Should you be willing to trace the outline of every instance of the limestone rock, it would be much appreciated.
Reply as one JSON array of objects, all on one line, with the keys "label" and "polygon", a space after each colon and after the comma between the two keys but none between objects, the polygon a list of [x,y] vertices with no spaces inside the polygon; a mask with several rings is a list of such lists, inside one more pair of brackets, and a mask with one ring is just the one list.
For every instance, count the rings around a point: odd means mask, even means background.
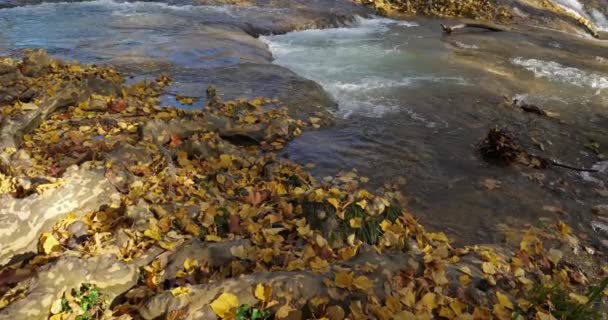
[{"label": "limestone rock", "polygon": [[137,282],[139,275],[138,266],[134,264],[130,265],[122,261],[117,260],[115,256],[102,256],[86,259],[65,256],[61,258],[45,270],[39,272],[35,278],[31,279],[26,297],[11,304],[0,312],[0,320],[26,320],[47,319],[51,304],[62,296],[65,291],[78,287],[85,282],[95,285],[110,300],[132,288]]},{"label": "limestone rock", "polygon": [[35,194],[22,199],[17,199],[7,195],[0,197],[0,253],[0,266],[10,261],[12,257],[34,251],[41,233],[49,230],[53,225],[67,214],[73,212],[81,215],[109,204],[119,196],[115,189],[108,181],[100,170],[93,170],[84,165],[80,167],[75,166],[69,167],[64,176],[64,183],[60,186],[40,194]]},{"label": "limestone rock", "polygon": [[44,50],[40,49],[26,52],[26,54],[20,67],[21,73],[26,76],[31,77],[36,77],[49,70],[53,61]]}]

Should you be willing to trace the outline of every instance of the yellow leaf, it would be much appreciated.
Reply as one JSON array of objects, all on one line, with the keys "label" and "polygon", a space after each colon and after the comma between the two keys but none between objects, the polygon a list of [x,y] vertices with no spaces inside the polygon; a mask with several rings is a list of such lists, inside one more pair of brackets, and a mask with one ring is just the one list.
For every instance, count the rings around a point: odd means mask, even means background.
[{"label": "yellow leaf", "polygon": [[257,120],[258,119],[250,115],[246,115],[248,116],[243,117],[242,120],[244,123],[251,124],[255,123]]},{"label": "yellow leaf", "polygon": [[412,288],[407,288],[405,292],[402,291],[400,292],[402,296],[400,300],[403,304],[409,307],[411,307],[415,304],[416,298]]},{"label": "yellow leaf", "polygon": [[569,296],[569,298],[578,303],[582,305],[583,305],[587,304],[589,300],[588,297],[574,293],[570,293]]},{"label": "yellow leaf", "polygon": [[357,217],[355,218],[351,218],[349,221],[350,227],[353,228],[357,229],[362,227],[362,219],[361,217]]},{"label": "yellow leaf", "polygon": [[233,294],[229,293],[222,293],[218,298],[213,301],[210,305],[215,314],[221,318],[224,319],[232,316],[235,310],[239,305],[239,301],[237,296]]},{"label": "yellow leaf", "polygon": [[496,295],[498,302],[502,307],[513,310],[513,305],[508,296],[504,294],[497,290]]},{"label": "yellow leaf", "polygon": [[416,320],[418,319],[414,314],[409,311],[402,311],[395,315],[393,319],[396,320]]},{"label": "yellow leaf", "polygon": [[160,230],[155,230],[147,229],[144,231],[144,235],[154,240],[155,240],[159,241],[162,237],[159,231]]},{"label": "yellow leaf", "polygon": [[61,245],[57,239],[50,233],[43,233],[40,237],[40,241],[42,252],[46,253],[44,254],[49,254],[53,252],[57,252],[60,251]]},{"label": "yellow leaf", "polygon": [[380,228],[381,226],[382,231],[386,232],[392,225],[392,223],[388,220],[384,219],[380,224]]},{"label": "yellow leaf", "polygon": [[444,233],[440,232],[438,233],[428,233],[429,238],[432,240],[448,243],[449,241],[447,237]]},{"label": "yellow leaf", "polygon": [[308,236],[311,232],[310,226],[307,223],[305,226],[299,227],[297,229],[298,234],[303,237]]},{"label": "yellow leaf", "polygon": [[364,199],[358,202],[355,203],[364,210],[366,209],[367,205],[367,200]]},{"label": "yellow leaf", "polygon": [[184,269],[189,272],[191,272],[198,267],[199,267],[199,264],[197,260],[196,259],[188,258],[184,261]]},{"label": "yellow leaf", "polygon": [[336,210],[339,210],[339,201],[335,198],[328,198],[327,201],[331,204],[333,205]]},{"label": "yellow leaf", "polygon": [[271,300],[272,291],[272,287],[269,285],[264,285],[260,283],[258,285],[257,283],[254,293],[255,297],[259,300],[263,302],[267,302]]},{"label": "yellow leaf", "polygon": [[320,273],[325,272],[329,265],[327,261],[320,258],[321,257],[316,256],[310,261],[310,265],[313,271],[313,272]]},{"label": "yellow leaf", "polygon": [[556,318],[552,315],[549,313],[545,313],[540,311],[536,313],[536,320],[556,320]]},{"label": "yellow leaf", "polygon": [[225,183],[226,179],[224,175],[220,174],[219,173],[216,177],[216,180],[218,183],[223,185]]},{"label": "yellow leaf", "polygon": [[355,256],[357,254],[358,248],[357,246],[350,246],[352,247],[348,247],[340,249],[339,252],[340,256],[342,260],[348,260]]},{"label": "yellow leaf", "polygon": [[431,311],[436,308],[437,308],[436,294],[431,292],[424,294],[419,303],[426,309],[426,310]]},{"label": "yellow leaf", "polygon": [[190,288],[186,287],[179,287],[175,288],[170,290],[170,291],[173,296],[177,297],[185,295],[189,293],[190,292]]},{"label": "yellow leaf", "polygon": [[482,269],[484,273],[489,274],[491,275],[496,274],[496,270],[493,264],[489,262],[483,262],[482,265]]},{"label": "yellow leaf", "polygon": [[232,165],[232,158],[230,155],[226,154],[222,154],[221,156],[220,154],[220,162],[219,164],[221,168],[227,169],[231,167]]},{"label": "yellow leaf", "polygon": [[449,303],[449,306],[452,310],[457,316],[462,314],[464,309],[467,307],[466,305],[461,302],[457,299],[456,299]]},{"label": "yellow leaf", "polygon": [[335,283],[337,287],[346,289],[351,287],[350,286],[352,285],[353,281],[353,275],[352,273],[344,272],[339,272],[335,274]]},{"label": "yellow leaf", "polygon": [[205,238],[206,241],[215,242],[221,242],[222,240],[219,236],[215,235],[206,235]]},{"label": "yellow leaf", "polygon": [[364,276],[359,276],[355,278],[353,282],[354,286],[362,290],[368,290],[372,288],[373,286],[373,282],[366,277]]},{"label": "yellow leaf", "polygon": [[275,315],[275,317],[277,317],[279,319],[287,318],[289,316],[290,312],[294,310],[291,306],[287,305],[282,305],[277,311]]},{"label": "yellow leaf", "polygon": [[459,276],[459,280],[461,284],[466,286],[467,285],[470,283],[471,279],[468,275],[464,274]]},{"label": "yellow leaf", "polygon": [[470,268],[467,266],[460,266],[462,267],[458,267],[458,270],[467,275],[472,276],[472,272]]},{"label": "yellow leaf", "polygon": [[282,183],[278,183],[275,190],[278,195],[285,195],[287,192],[285,187]]}]

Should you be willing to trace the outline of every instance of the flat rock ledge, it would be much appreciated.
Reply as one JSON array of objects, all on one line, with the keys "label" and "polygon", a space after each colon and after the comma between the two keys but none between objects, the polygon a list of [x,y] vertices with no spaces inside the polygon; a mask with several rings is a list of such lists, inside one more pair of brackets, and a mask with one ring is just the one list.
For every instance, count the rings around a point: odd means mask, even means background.
[{"label": "flat rock ledge", "polygon": [[38,194],[34,194],[22,199],[14,198],[9,195],[0,196],[0,257],[0,266],[10,262],[14,257],[35,251],[41,233],[49,231],[53,225],[70,213],[75,213],[78,217],[116,201],[120,201],[119,195],[114,186],[105,178],[102,170],[92,169],[85,164],[79,167],[75,166],[69,167],[64,175],[62,185],[57,188]]}]

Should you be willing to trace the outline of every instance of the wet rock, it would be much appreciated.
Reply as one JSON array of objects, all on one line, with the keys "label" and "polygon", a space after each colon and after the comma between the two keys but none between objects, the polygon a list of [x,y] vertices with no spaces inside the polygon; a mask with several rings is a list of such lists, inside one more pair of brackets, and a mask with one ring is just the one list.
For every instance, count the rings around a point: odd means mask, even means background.
[{"label": "wet rock", "polygon": [[207,265],[211,267],[218,267],[236,259],[232,254],[230,249],[234,247],[241,246],[247,247],[251,246],[249,240],[242,240],[214,243],[204,243],[198,240],[194,240],[181,246],[181,247],[177,249],[175,254],[171,257],[163,275],[161,280],[170,280],[175,278],[177,272],[183,269],[184,263],[188,258],[194,259],[198,261],[200,265]]},{"label": "wet rock", "polygon": [[608,205],[604,204],[605,205],[597,205],[592,208],[592,212],[597,215],[602,216],[608,217]]},{"label": "wet rock", "polygon": [[24,298],[12,303],[0,312],[0,320],[31,319],[47,319],[51,304],[56,300],[62,297],[63,293],[84,283],[89,283],[99,288],[101,292],[111,301],[117,296],[127,291],[135,285],[139,277],[138,265],[130,264],[117,260],[115,256],[100,256],[84,260],[74,257],[64,257],[38,273],[36,277],[30,280],[28,290]]},{"label": "wet rock", "polygon": [[203,74],[198,74],[196,83],[185,83],[181,79],[187,80],[192,78],[184,72],[175,76],[176,83],[168,89],[172,92],[187,96],[197,97],[205,101],[205,96],[201,89],[212,85],[216,88],[218,97],[226,101],[241,98],[249,99],[261,96],[271,98],[277,98],[288,108],[290,116],[301,119],[307,119],[312,116],[329,117],[332,111],[337,110],[337,104],[321,86],[313,81],[305,79],[286,68],[274,64],[243,63],[233,66],[210,69]]},{"label": "wet rock", "polygon": [[350,22],[354,21],[357,16],[368,16],[374,13],[370,8],[356,4],[354,1],[342,0],[282,0],[274,1],[258,0],[244,1],[222,0],[196,0],[197,4],[210,5],[231,5],[246,8],[262,9],[249,15],[241,16],[231,22],[241,27],[253,36],[272,34],[280,34],[296,30],[313,29],[319,29],[343,26]]},{"label": "wet rock", "polygon": [[87,104],[83,107],[84,110],[91,111],[104,111],[108,109],[108,103],[102,96],[98,96],[96,95],[91,97],[90,97]]},{"label": "wet rock", "polygon": [[54,189],[49,190],[41,194],[35,194],[22,199],[17,199],[7,195],[0,197],[0,244],[0,266],[20,255],[35,251],[39,236],[42,232],[48,232],[53,225],[69,213],[80,215],[90,212],[120,199],[115,189],[103,175],[101,171],[88,168],[87,164],[80,167],[75,166],[68,168],[63,178],[63,184]]},{"label": "wet rock", "polygon": [[44,50],[40,49],[38,50],[27,51],[24,58],[22,63],[19,67],[22,74],[29,77],[34,77],[39,76],[44,73],[50,70],[53,61]]},{"label": "wet rock", "polygon": [[[155,319],[172,310],[183,309],[186,315],[184,319],[216,319],[217,317],[208,304],[224,292],[230,292],[238,297],[239,303],[253,305],[259,301],[254,297],[252,289],[260,282],[272,286],[274,297],[289,297],[293,307],[297,309],[304,306],[307,301],[315,297],[339,294],[346,300],[350,299],[361,300],[368,296],[368,292],[337,292],[324,285],[323,280],[327,275],[302,271],[300,272],[276,272],[256,273],[228,279],[218,282],[190,287],[190,292],[183,296],[175,297],[169,291],[163,292],[149,299],[139,310],[140,315],[145,319]],[[404,266],[410,265],[413,259],[405,254],[389,254],[379,255],[375,253],[368,252],[359,254],[360,255],[344,264],[354,269],[368,262],[377,265],[380,271],[369,275],[370,280],[374,283],[373,291],[380,296],[384,295],[383,290],[383,283],[402,270]]]}]

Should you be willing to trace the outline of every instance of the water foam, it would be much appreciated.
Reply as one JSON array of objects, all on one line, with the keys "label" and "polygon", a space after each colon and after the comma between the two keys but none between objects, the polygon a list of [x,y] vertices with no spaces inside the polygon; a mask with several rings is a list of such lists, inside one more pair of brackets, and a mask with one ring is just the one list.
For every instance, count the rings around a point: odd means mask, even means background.
[{"label": "water foam", "polygon": [[587,87],[600,90],[608,88],[608,77],[595,73],[589,73],[573,67],[567,67],[559,63],[552,61],[546,61],[534,59],[526,59],[519,57],[511,60],[512,64],[522,67],[529,71],[533,72],[536,77],[569,84],[581,87]]}]

